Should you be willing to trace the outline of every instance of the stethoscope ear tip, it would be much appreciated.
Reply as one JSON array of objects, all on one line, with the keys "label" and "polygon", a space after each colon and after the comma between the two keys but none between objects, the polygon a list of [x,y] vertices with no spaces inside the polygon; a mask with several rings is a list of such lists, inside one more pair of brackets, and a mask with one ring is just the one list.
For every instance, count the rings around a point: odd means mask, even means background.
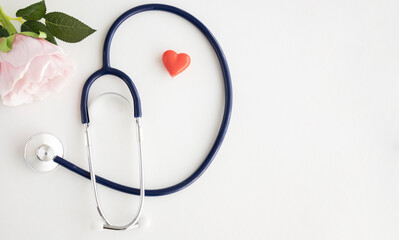
[{"label": "stethoscope ear tip", "polygon": [[141,229],[145,229],[149,227],[151,222],[150,223],[150,219],[149,218],[144,216],[145,217],[140,217],[138,224]]},{"label": "stethoscope ear tip", "polygon": [[100,232],[98,231],[103,231],[104,229],[104,225],[103,221],[99,220],[95,221],[92,224],[92,229],[95,231]]},{"label": "stethoscope ear tip", "polygon": [[[138,227],[141,229],[145,229],[149,227],[150,225],[150,219],[147,217],[140,217],[139,221],[136,224],[129,228],[128,229],[136,228]],[[97,220],[92,223],[92,229],[95,231],[99,232],[104,230],[104,222],[101,220]]]}]

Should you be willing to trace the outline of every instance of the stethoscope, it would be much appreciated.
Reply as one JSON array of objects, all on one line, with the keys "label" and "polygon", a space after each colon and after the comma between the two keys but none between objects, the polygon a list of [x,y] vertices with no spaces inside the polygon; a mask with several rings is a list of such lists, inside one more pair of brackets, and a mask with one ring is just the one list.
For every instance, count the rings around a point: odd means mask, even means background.
[{"label": "stethoscope", "polygon": [[[190,14],[178,8],[172,6],[161,4],[149,4],[136,7],[129,10],[120,16],[113,24],[108,32],[104,43],[103,54],[103,67],[91,75],[85,83],[82,91],[81,104],[81,120],[85,130],[85,145],[89,167],[89,171],[84,170],[63,158],[63,147],[61,142],[55,137],[49,134],[38,134],[31,138],[26,145],[25,150],[25,158],[29,166],[36,170],[43,172],[51,171],[60,165],[81,176],[91,180],[92,186],[94,192],[97,210],[103,221],[103,228],[113,230],[125,230],[134,228],[140,225],[139,220],[142,212],[145,196],[161,196],[171,194],[179,191],[185,188],[194,182],[204,173],[211,163],[218,151],[224,139],[229,123],[232,107],[232,91],[231,80],[228,65],[223,52],[216,39],[203,23]],[[224,93],[225,97],[224,112],[221,124],[216,138],[209,152],[198,168],[188,177],[182,181],[174,185],[168,187],[157,189],[144,189],[144,178],[142,148],[142,130],[140,124],[140,120],[142,116],[142,112],[139,94],[132,80],[123,72],[110,66],[110,50],[112,39],[117,29],[125,20],[134,15],[146,11],[163,11],[175,14],[185,19],[191,23],[201,31],[211,44],[218,58],[222,71],[224,82]],[[90,127],[90,122],[88,108],[88,97],[91,86],[96,80],[105,75],[112,75],[121,79],[129,89],[133,102],[134,117],[137,133],[137,137],[139,161],[140,189],[119,184],[96,175],[94,170],[91,146]],[[137,214],[128,224],[121,226],[112,224],[105,215],[102,209],[97,188],[97,183],[115,190],[126,193],[140,196],[140,205]]]}]

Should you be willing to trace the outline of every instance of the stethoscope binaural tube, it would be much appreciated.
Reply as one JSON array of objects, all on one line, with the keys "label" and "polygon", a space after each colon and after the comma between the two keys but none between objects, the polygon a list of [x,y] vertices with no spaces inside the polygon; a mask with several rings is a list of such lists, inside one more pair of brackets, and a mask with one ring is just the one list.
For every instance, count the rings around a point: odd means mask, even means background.
[{"label": "stethoscope binaural tube", "polygon": [[[103,68],[94,73],[85,84],[85,88],[83,89],[81,105],[82,123],[89,123],[89,118],[87,108],[88,89],[90,88],[89,80],[93,81],[97,78],[105,74],[110,74],[121,78],[128,86],[134,101],[134,113],[135,117],[141,117],[141,112],[140,99],[132,81],[126,81],[125,74],[116,69],[110,67],[109,55],[111,43],[114,33],[123,22],[128,18],[138,13],[148,11],[163,11],[175,14],[187,20],[200,30],[208,40],[212,46],[218,58],[223,76],[225,100],[223,118],[216,138],[209,152],[199,167],[188,177],[182,181],[174,185],[165,188],[155,189],[145,189],[145,196],[161,196],[171,194],[180,191],[193,183],[202,175],[209,166],[217,153],[222,143],[228,128],[232,109],[232,87],[230,74],[226,58],[219,44],[208,28],[192,15],[178,8],[172,6],[160,4],[149,4],[136,7],[129,10],[120,16],[111,27],[105,39],[103,54]],[[126,186],[119,184],[96,175],[96,182],[105,186],[125,193],[139,195],[141,189]],[[54,158],[54,162],[90,180],[90,173],[62,158],[58,156]]]},{"label": "stethoscope binaural tube", "polygon": [[[141,108],[140,99],[136,88],[133,82],[126,74],[119,70],[104,65],[103,68],[92,74],[86,82],[82,90],[81,107],[82,124],[84,125],[85,131],[85,139],[87,156],[89,168],[89,172],[95,199],[97,209],[100,216],[104,222],[102,225],[103,229],[116,230],[128,230],[139,226],[138,222],[143,210],[145,193],[144,182],[144,172],[142,150],[142,141],[140,121],[141,115]],[[139,161],[140,189],[140,202],[138,210],[134,218],[127,224],[120,226],[111,223],[106,216],[102,208],[97,187],[97,181],[95,173],[92,152],[91,147],[90,124],[88,109],[88,97],[91,86],[98,78],[105,75],[113,75],[122,79],[130,90],[134,105],[134,116],[137,129],[137,138]]]}]

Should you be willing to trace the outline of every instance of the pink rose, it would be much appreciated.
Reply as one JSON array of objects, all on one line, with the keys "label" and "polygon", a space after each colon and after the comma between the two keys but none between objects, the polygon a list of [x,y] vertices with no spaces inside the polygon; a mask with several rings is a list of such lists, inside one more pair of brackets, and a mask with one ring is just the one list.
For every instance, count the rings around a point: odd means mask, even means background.
[{"label": "pink rose", "polygon": [[66,55],[61,48],[43,39],[34,38],[19,34],[16,34],[11,51],[4,53],[0,52],[0,95],[4,105],[14,106],[35,101],[40,101],[46,98],[54,92],[59,91],[65,84],[67,80],[75,70],[75,65]]}]

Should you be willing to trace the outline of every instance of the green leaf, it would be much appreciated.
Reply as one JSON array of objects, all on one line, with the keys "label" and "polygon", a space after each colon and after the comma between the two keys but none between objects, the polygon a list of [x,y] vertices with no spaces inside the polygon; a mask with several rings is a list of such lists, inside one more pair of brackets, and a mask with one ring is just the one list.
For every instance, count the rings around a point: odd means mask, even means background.
[{"label": "green leaf", "polygon": [[15,28],[9,20],[8,21],[7,15],[6,15],[0,5],[0,21],[9,34],[11,35],[17,32]]},{"label": "green leaf", "polygon": [[45,15],[46,25],[47,27],[54,36],[65,42],[74,43],[78,42],[82,40],[96,31],[88,26],[77,19],[66,14],[59,12],[52,12]]},{"label": "green leaf", "polygon": [[50,31],[43,23],[36,21],[25,21],[21,26],[21,32],[33,32],[39,34],[39,32],[43,32],[46,33],[47,37],[46,40],[56,45],[57,45],[57,43],[53,35]]},{"label": "green leaf", "polygon": [[39,31],[39,34],[37,38],[47,39],[45,38],[47,38],[47,34],[45,32]]},{"label": "green leaf", "polygon": [[47,34],[43,32],[40,31],[39,34],[33,32],[27,31],[19,33],[21,34],[32,37],[36,38],[40,38],[45,39],[47,36]]},{"label": "green leaf", "polygon": [[7,38],[7,44],[10,49],[12,49],[13,42],[15,37],[15,34],[12,35],[8,37]]},{"label": "green leaf", "polygon": [[8,37],[9,35],[9,34],[6,29],[2,26],[0,24],[0,37]]},{"label": "green leaf", "polygon": [[7,37],[5,37],[1,38],[0,47],[0,52],[1,50],[4,54],[5,53],[11,50],[12,49],[12,45],[15,37],[15,34],[12,35]]},{"label": "green leaf", "polygon": [[8,47],[7,43],[7,39],[6,37],[2,37],[1,39],[0,37],[1,42],[0,43],[0,51],[2,51],[4,53],[9,52],[7,51],[12,50]]},{"label": "green leaf", "polygon": [[44,0],[42,0],[42,1],[35,3],[23,9],[21,9],[16,12],[16,16],[24,18],[26,20],[39,20],[45,16],[46,12],[46,6]]}]

